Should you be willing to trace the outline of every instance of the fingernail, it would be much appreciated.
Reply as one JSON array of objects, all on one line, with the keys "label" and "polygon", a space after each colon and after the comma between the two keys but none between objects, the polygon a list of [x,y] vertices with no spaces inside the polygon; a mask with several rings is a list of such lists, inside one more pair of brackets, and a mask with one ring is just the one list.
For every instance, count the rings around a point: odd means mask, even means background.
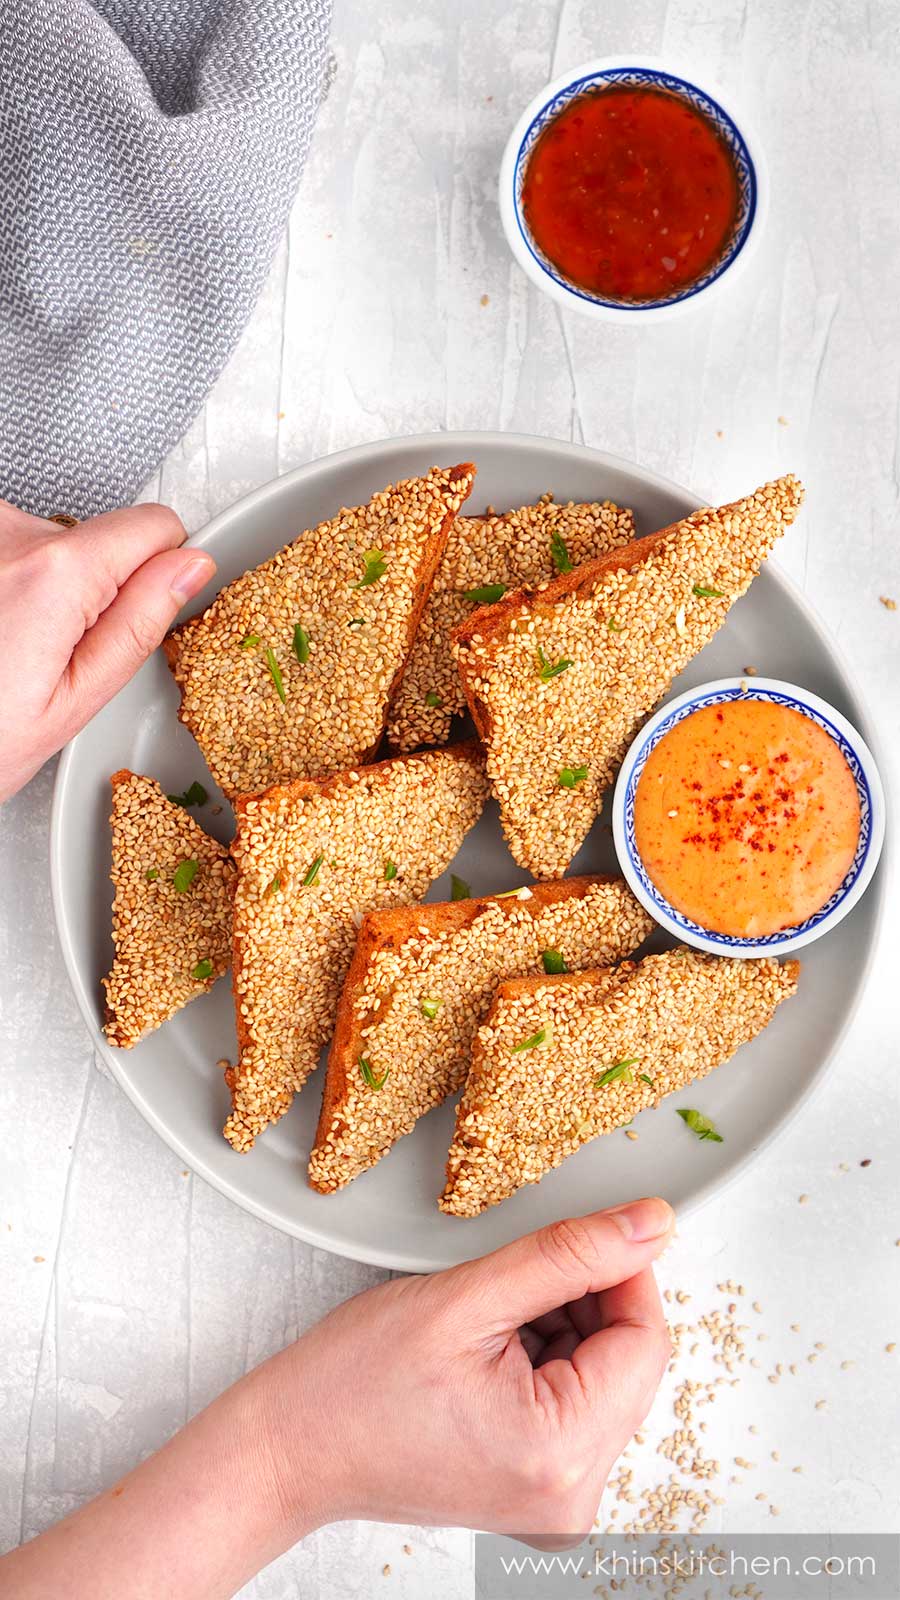
[{"label": "fingernail", "polygon": [[660,1237],[670,1231],[674,1223],[674,1212],[666,1201],[658,1197],[649,1197],[609,1209],[606,1213],[626,1238],[634,1242],[647,1242]]},{"label": "fingernail", "polygon": [[194,597],[215,572],[215,564],[211,556],[198,554],[191,557],[177,572],[170,585],[170,591],[173,597],[180,605]]}]

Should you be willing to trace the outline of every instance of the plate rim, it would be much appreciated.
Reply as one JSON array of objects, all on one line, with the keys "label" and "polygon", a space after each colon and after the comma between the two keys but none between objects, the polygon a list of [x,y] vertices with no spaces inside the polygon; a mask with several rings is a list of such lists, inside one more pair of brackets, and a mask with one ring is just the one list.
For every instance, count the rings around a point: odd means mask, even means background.
[{"label": "plate rim", "polygon": [[[120,1054],[110,1046],[98,1024],[95,1000],[86,992],[74,955],[74,941],[63,903],[61,875],[63,823],[67,789],[80,735],[76,734],[63,749],[54,779],[49,828],[50,883],[54,920],[68,980],[92,1043],[115,1080],[154,1132],[205,1182],[245,1212],[290,1236],[341,1257],[395,1272],[418,1273],[440,1270],[431,1258],[396,1246],[371,1251],[364,1245],[336,1244],[327,1231],[280,1215],[269,1206],[247,1196],[226,1176],[214,1171],[166,1123],[134,1082],[121,1069]],[[696,510],[713,503],[669,478],[617,454],[546,435],[458,429],[379,438],[320,456],[263,483],[224,508],[187,539],[183,548],[202,548],[239,517],[327,466],[376,461],[398,449],[452,451],[456,441],[476,437],[487,445],[524,450],[547,445],[582,460],[586,457],[606,469],[639,474],[650,485],[696,503]],[[726,1194],[763,1152],[771,1150],[824,1086],[868,987],[883,928],[892,853],[886,838],[880,865],[867,893],[876,897],[873,936],[851,1001],[826,1055],[783,1119],[725,1173],[711,1175],[679,1209],[679,1218],[688,1218],[714,1198]],[[860,711],[855,724],[872,752],[889,794],[884,755],[856,676],[808,599],[778,564],[770,559],[765,564],[772,579],[799,608],[823,649],[840,672]]]}]

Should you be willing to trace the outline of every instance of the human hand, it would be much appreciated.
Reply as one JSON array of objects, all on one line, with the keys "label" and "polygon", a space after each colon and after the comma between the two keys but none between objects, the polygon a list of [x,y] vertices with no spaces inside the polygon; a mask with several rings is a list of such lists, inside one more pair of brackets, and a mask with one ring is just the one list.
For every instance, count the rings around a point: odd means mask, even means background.
[{"label": "human hand", "polygon": [[10,797],[126,683],[159,643],[181,608],[215,573],[215,561],[203,552],[178,550],[187,535],[179,518],[165,506],[148,504],[104,514],[68,530],[0,501],[0,632],[5,644],[0,659],[0,802]]},{"label": "human hand", "polygon": [[662,1199],[645,1199],[606,1212],[554,1224],[477,1261],[428,1277],[397,1279],[348,1301],[264,1368],[274,1408],[269,1425],[271,1456],[281,1502],[301,1524],[350,1518],[474,1527],[554,1544],[580,1537],[590,1530],[610,1468],[646,1415],[671,1354],[664,1316],[650,1264],[669,1242],[675,1216]]}]

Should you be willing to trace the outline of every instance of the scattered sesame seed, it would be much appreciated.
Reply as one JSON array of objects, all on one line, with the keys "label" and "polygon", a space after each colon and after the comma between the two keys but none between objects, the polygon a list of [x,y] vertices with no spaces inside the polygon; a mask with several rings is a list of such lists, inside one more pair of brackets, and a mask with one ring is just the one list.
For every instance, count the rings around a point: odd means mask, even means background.
[{"label": "scattered sesame seed", "polygon": [[820,1410],[824,1409],[827,1405],[827,1401],[823,1398],[816,1401],[815,1404],[815,1409]]},{"label": "scattered sesame seed", "polygon": [[807,1204],[809,1201],[809,1194],[804,1193],[798,1196],[798,1204]]},{"label": "scattered sesame seed", "polygon": [[890,1342],[885,1345],[885,1353],[894,1353],[896,1349],[896,1342]]},{"label": "scattered sesame seed", "polygon": [[46,1258],[42,1255],[34,1255],[33,1259],[35,1263],[40,1264],[44,1263]]},{"label": "scattered sesame seed", "polygon": [[897,611],[897,603],[893,598],[883,595],[878,598],[880,598],[880,602],[884,608],[890,611]]}]

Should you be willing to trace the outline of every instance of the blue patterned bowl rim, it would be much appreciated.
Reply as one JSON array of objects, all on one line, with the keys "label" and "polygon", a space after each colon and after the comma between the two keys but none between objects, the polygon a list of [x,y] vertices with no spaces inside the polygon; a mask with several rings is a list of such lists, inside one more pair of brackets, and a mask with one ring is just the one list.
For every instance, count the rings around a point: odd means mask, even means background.
[{"label": "blue patterned bowl rim", "polygon": [[[749,239],[757,209],[759,193],[758,173],[743,133],[718,100],[697,85],[672,72],[648,66],[611,65],[590,70],[559,88],[533,116],[518,148],[513,170],[513,210],[523,245],[539,268],[562,290],[587,304],[619,312],[639,313],[671,307],[690,300],[717,281],[734,264]],[[708,117],[724,140],[736,164],[739,188],[739,212],[734,231],[723,255],[702,277],[683,289],[656,300],[632,301],[609,299],[581,288],[565,278],[537,246],[524,221],[521,202],[524,174],[532,148],[548,123],[571,101],[600,83],[622,83],[657,86],[680,95]]]},{"label": "blue patterned bowl rim", "polygon": [[[859,734],[837,711],[806,690],[774,680],[739,679],[708,684],[679,697],[655,715],[633,741],[622,767],[613,800],[613,829],[620,864],[634,892],[658,922],[686,942],[734,956],[773,954],[811,942],[843,917],[861,895],[874,872],[883,843],[885,806],[881,784],[873,756]],[[813,721],[837,743],[855,781],[860,809],[860,831],[855,855],[843,881],[825,905],[801,924],[770,935],[748,938],[711,931],[679,912],[664,898],[647,873],[637,847],[634,820],[636,790],[650,754],[671,729],[700,708],[746,698],[790,707]]]}]

